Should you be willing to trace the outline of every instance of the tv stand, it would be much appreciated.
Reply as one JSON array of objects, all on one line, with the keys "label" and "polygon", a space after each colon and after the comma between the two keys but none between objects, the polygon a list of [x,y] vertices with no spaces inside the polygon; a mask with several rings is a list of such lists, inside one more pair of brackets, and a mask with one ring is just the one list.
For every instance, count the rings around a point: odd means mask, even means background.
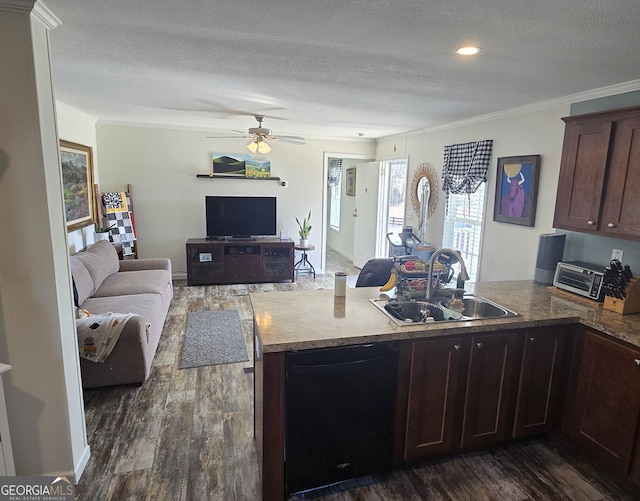
[{"label": "tv stand", "polygon": [[187,239],[186,246],[187,270],[188,285],[206,285],[287,281],[294,281],[294,243],[292,239],[281,240],[277,238],[214,240],[207,238]]}]

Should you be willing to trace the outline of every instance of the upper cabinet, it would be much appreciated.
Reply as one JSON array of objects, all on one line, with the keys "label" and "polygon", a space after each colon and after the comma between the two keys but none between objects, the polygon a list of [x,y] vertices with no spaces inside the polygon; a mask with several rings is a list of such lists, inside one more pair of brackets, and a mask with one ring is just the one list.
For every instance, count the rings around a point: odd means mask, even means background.
[{"label": "upper cabinet", "polygon": [[640,198],[636,195],[640,189],[640,107],[636,107],[562,118],[566,124],[553,227],[632,240],[640,240]]}]

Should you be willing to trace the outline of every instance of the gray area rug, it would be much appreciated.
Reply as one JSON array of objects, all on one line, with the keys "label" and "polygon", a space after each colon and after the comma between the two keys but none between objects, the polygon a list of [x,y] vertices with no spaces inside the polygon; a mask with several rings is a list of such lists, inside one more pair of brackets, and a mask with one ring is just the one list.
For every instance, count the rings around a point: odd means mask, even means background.
[{"label": "gray area rug", "polygon": [[180,369],[248,361],[247,350],[241,320],[237,310],[219,310],[215,311],[204,311],[188,313],[185,337],[181,354]]}]

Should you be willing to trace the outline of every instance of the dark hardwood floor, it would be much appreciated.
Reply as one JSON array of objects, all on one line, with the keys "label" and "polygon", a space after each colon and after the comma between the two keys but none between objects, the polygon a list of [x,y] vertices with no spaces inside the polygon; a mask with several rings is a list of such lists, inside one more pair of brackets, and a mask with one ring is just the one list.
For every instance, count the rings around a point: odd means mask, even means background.
[{"label": "dark hardwood floor", "polygon": [[[326,274],[315,277],[301,276],[293,283],[231,285],[227,286],[188,287],[185,282],[175,282],[175,294],[149,379],[141,386],[122,386],[85,391],[85,408],[91,457],[77,488],[77,500],[193,500],[256,501],[260,499],[259,481],[253,435],[253,385],[252,362],[185,369],[178,368],[187,312],[200,310],[237,309],[242,319],[249,353],[252,353],[252,313],[248,293],[333,287],[334,270],[357,276],[358,270],[339,254],[328,252]],[[387,476],[364,478],[352,483],[298,495],[292,499],[353,500],[624,500],[639,499],[638,495],[585,460],[563,441],[549,439],[528,441],[450,459],[399,467]]]}]

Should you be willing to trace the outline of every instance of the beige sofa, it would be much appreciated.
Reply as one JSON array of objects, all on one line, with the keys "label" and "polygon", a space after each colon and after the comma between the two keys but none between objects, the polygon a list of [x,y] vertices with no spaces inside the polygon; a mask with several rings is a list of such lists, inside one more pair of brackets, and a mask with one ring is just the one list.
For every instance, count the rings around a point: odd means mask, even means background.
[{"label": "beige sofa", "polygon": [[173,294],[170,260],[165,258],[144,259],[119,261],[115,248],[109,241],[98,241],[82,252],[71,256],[70,260],[76,306],[94,315],[109,313],[136,313],[134,317],[128,320],[112,352],[103,363],[96,363],[83,358],[80,359],[83,387],[87,388],[132,383],[142,383],[148,378],[150,370]]}]

